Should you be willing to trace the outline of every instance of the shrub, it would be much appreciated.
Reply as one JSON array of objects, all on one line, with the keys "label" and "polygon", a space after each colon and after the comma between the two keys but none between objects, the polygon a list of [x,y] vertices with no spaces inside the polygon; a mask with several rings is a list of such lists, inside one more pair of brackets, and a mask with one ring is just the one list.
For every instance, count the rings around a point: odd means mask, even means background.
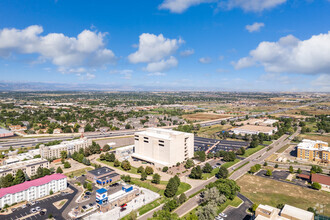
[{"label": "shrub", "polygon": [[266,173],[266,176],[272,176],[272,172],[269,168]]},{"label": "shrub", "polygon": [[122,162],[121,165],[122,169],[126,171],[131,169],[131,166],[129,161],[126,160]]},{"label": "shrub", "polygon": [[227,169],[228,168],[226,168],[222,166],[221,166],[217,174],[216,175],[217,178],[222,178],[223,179],[227,178],[229,173]]},{"label": "shrub", "polygon": [[167,172],[168,171],[168,167],[166,165],[164,168],[163,166],[162,172]]},{"label": "shrub", "polygon": [[152,167],[148,166],[147,166],[145,170],[146,174],[149,175],[153,174],[154,171]]},{"label": "shrub", "polygon": [[143,166],[140,166],[139,168],[138,166],[137,173],[143,173],[144,171],[144,170]]},{"label": "shrub", "polygon": [[315,182],[313,182],[311,186],[313,189],[320,190],[321,189],[321,185],[319,183]]},{"label": "shrub", "polygon": [[153,175],[153,178],[151,182],[157,184],[161,183],[160,182],[160,178],[161,178],[159,174],[157,174],[157,173]]},{"label": "shrub", "polygon": [[141,176],[142,177],[139,179],[143,181],[147,179],[147,175],[144,170],[141,174]]}]

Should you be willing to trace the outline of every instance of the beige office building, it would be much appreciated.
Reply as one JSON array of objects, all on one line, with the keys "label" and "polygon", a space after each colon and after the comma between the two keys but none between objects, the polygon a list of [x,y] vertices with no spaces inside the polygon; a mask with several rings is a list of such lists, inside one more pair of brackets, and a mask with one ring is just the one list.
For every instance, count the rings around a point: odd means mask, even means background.
[{"label": "beige office building", "polygon": [[288,205],[284,205],[284,206],[282,210],[271,206],[265,205],[260,204],[256,210],[255,213],[255,220],[314,220],[314,213],[292,206]]},{"label": "beige office building", "polygon": [[62,151],[66,151],[69,154],[73,154],[74,152],[78,152],[81,148],[85,149],[85,148],[90,146],[92,144],[92,140],[85,137],[86,138],[82,138],[70,141],[63,141],[61,144],[57,145],[50,146],[40,145],[40,154],[42,158],[47,158],[45,159],[52,158],[59,158],[61,157],[61,153]]},{"label": "beige office building", "polygon": [[190,133],[186,133],[167,129],[153,128],[149,128],[144,131],[135,133],[135,153],[133,153],[131,157],[145,161],[146,161],[159,167],[170,166],[176,165],[177,162],[182,162],[194,156],[194,135]]},{"label": "beige office building", "polygon": [[14,177],[16,174],[18,169],[19,170],[20,169],[30,177],[36,174],[39,167],[45,168],[49,168],[49,164],[48,160],[39,158],[35,158],[37,159],[34,159],[18,162],[2,166],[0,166],[0,177],[3,177],[7,175],[8,174],[12,174]]}]

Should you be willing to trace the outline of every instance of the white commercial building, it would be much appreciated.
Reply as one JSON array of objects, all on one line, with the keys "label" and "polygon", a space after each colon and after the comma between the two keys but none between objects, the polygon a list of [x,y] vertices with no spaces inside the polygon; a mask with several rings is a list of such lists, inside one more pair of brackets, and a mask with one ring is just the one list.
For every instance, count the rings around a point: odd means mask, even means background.
[{"label": "white commercial building", "polygon": [[250,135],[262,133],[270,135],[272,135],[278,131],[277,127],[262,126],[252,125],[243,125],[243,126],[232,129],[231,131],[237,135],[241,134],[242,135],[248,134]]},{"label": "white commercial building", "polygon": [[144,131],[135,133],[135,153],[132,154],[132,157],[148,162],[160,167],[176,165],[177,162],[182,162],[194,156],[194,135],[190,133],[186,133],[167,129],[153,128],[149,128]]},{"label": "white commercial building", "polygon": [[32,201],[50,194],[50,191],[53,191],[53,193],[63,190],[67,188],[67,177],[62,174],[54,174],[30,181],[27,181],[23,183],[9,187],[0,189],[0,208],[4,208],[5,204],[10,205],[14,203],[18,203],[24,201]]},{"label": "white commercial building", "polygon": [[52,158],[59,158],[61,157],[61,153],[62,151],[66,151],[69,154],[74,154],[72,153],[77,152],[82,148],[84,149],[88,147],[92,144],[92,140],[91,139],[83,138],[79,138],[81,139],[77,139],[70,141],[64,141],[57,145],[50,146],[40,145],[40,152],[41,158],[47,158],[45,159]]}]

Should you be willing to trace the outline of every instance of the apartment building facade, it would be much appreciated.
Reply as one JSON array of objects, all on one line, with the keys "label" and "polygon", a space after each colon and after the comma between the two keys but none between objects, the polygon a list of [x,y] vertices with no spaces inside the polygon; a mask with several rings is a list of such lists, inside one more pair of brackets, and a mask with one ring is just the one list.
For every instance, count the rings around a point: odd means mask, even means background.
[{"label": "apartment building facade", "polygon": [[171,166],[176,165],[177,162],[182,162],[194,156],[194,135],[190,133],[186,133],[167,129],[153,128],[149,128],[144,131],[135,133],[135,153],[132,154],[132,157],[141,160],[146,161],[158,167]]},{"label": "apartment building facade", "polygon": [[329,163],[330,157],[330,147],[329,147],[327,142],[316,140],[303,139],[302,142],[297,145],[297,158],[304,159],[310,161],[314,161],[318,162]]},{"label": "apartment building facade", "polygon": [[14,203],[18,203],[24,201],[32,201],[41,198],[50,194],[50,191],[53,191],[53,193],[67,189],[67,177],[62,174],[54,174],[30,181],[27,181],[23,183],[9,187],[0,189],[0,208],[3,208],[6,204],[10,205]]},{"label": "apartment building facade", "polygon": [[45,159],[37,158],[35,159],[34,159],[18,162],[9,164],[2,166],[0,166],[0,177],[3,177],[7,175],[8,174],[12,174],[14,177],[19,169],[20,169],[30,177],[34,175],[36,175],[38,168],[40,167],[49,169],[49,161]]},{"label": "apartment building facade", "polygon": [[39,150],[40,148],[40,152],[41,158],[47,158],[45,159],[54,158],[59,158],[61,157],[61,153],[62,151],[66,151],[69,154],[74,154],[72,153],[77,152],[82,148],[84,149],[88,147],[92,144],[92,140],[85,137],[86,138],[82,138],[70,141],[64,141],[60,144],[51,146],[40,145]]}]

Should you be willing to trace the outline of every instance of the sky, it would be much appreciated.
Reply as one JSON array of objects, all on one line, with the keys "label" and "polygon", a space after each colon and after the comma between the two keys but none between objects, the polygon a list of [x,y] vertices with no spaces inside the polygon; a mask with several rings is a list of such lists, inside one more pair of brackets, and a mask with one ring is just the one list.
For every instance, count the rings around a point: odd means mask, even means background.
[{"label": "sky", "polygon": [[100,0],[89,1],[81,0],[0,0],[0,82],[39,82],[77,84],[98,84],[102,86],[120,86],[124,88],[147,88],[175,90],[250,91],[301,92],[330,92],[330,0],[138,0],[122,0],[118,1]]}]

